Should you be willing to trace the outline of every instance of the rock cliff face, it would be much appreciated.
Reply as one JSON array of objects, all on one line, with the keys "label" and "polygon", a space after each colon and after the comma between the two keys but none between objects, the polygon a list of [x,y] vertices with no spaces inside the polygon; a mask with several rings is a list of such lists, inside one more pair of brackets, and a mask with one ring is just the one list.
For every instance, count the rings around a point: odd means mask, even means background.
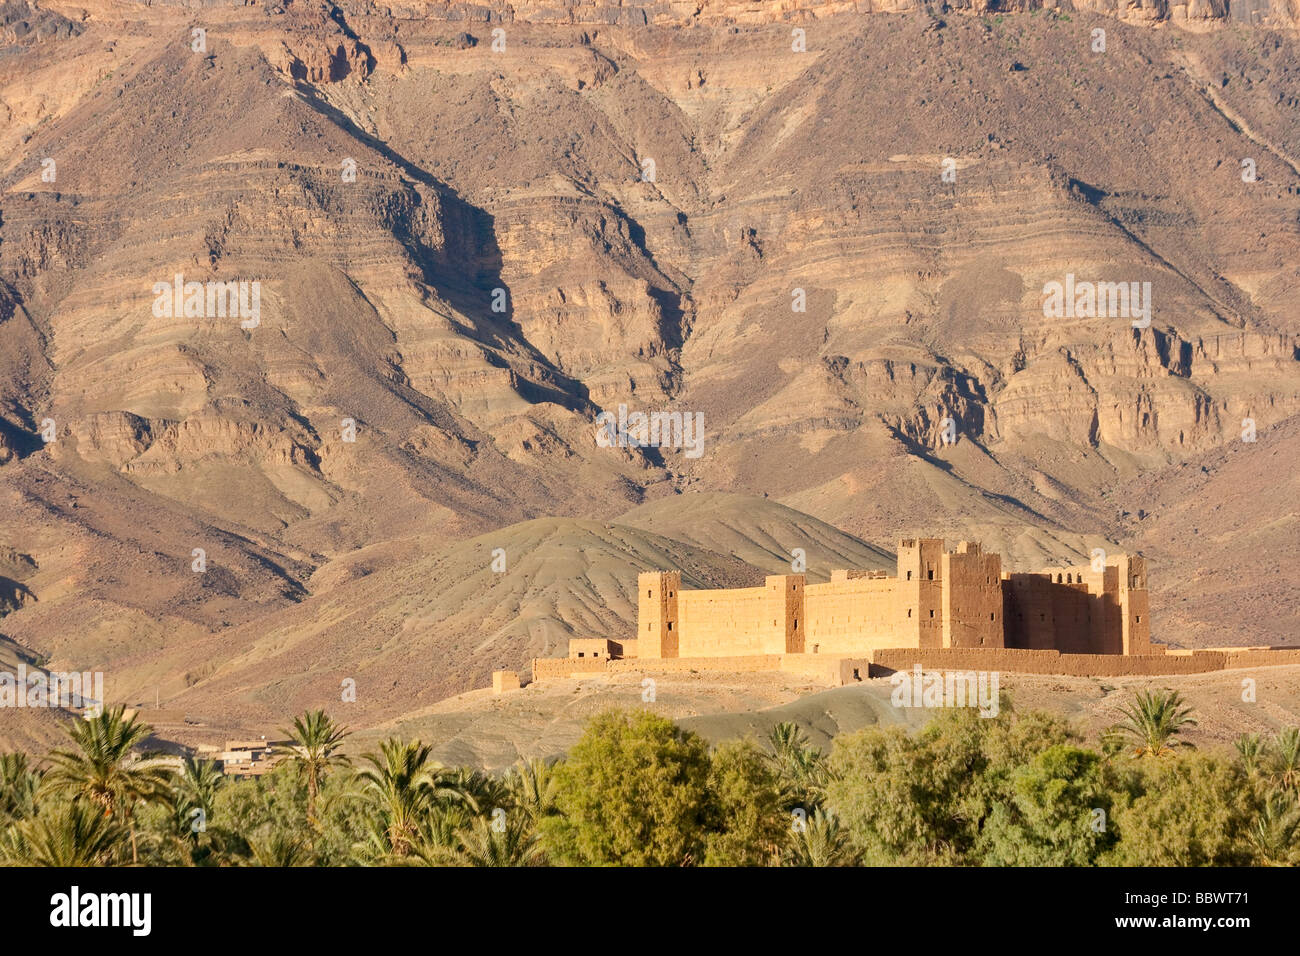
[{"label": "rock cliff face", "polygon": [[630,27],[794,23],[822,20],[844,15],[893,14],[933,11],[968,15],[1031,14],[1044,11],[1075,12],[1106,16],[1136,24],[1237,22],[1286,28],[1295,27],[1297,10],[1292,0],[1261,0],[1230,4],[1227,0],[1191,0],[1182,4],[1163,0],[959,0],[932,5],[918,0],[680,0],[657,2],[614,2],[610,0],[577,0],[563,4],[548,0],[475,4],[437,0],[421,2],[383,3],[353,3],[342,7],[349,12],[386,12],[397,18],[475,23],[584,24]]},{"label": "rock cliff face", "polygon": [[[1294,426],[1300,403],[1295,294],[1300,285],[1300,68],[1294,4],[885,3],[688,3],[339,4],[11,3],[0,10],[0,552],[24,556],[0,631],[60,664],[104,668],[117,697],[275,699],[245,668],[268,629],[299,650],[325,640],[340,667],[412,636],[399,609],[420,605],[420,620],[454,620],[455,636],[416,630],[432,684],[451,691],[609,617],[570,610],[544,627],[489,625],[455,565],[460,542],[545,515],[609,522],[638,504],[704,490],[766,495],[880,545],[913,530],[971,536],[1027,564],[1140,533],[1129,486],[1232,447],[1236,469]],[[601,421],[620,410],[700,415],[702,447],[604,447]],[[429,610],[421,576],[394,570],[434,553],[458,612]],[[334,677],[303,651],[279,678],[285,701]],[[1261,495],[1240,521],[1267,527],[1285,505]],[[348,617],[342,595],[366,591],[386,613]],[[1053,312],[1051,287],[1109,289]]]}]

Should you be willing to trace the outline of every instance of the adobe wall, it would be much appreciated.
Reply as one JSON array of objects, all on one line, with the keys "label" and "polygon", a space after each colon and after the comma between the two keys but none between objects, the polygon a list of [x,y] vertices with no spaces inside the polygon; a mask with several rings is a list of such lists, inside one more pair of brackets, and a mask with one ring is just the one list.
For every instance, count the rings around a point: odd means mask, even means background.
[{"label": "adobe wall", "polygon": [[829,657],[818,654],[798,654],[796,655],[783,655],[780,660],[780,669],[785,672],[800,674],[837,687],[869,679],[871,662],[870,657]]},{"label": "adobe wall", "polygon": [[881,675],[883,671],[910,670],[917,664],[928,669],[999,671],[1087,677],[1161,676],[1206,673],[1236,668],[1300,664],[1300,648],[1225,648],[1131,655],[1063,654],[1054,650],[979,647],[923,648],[880,648],[858,656],[810,654],[772,654],[644,660],[534,659],[532,679],[562,678],[604,673],[748,673],[778,670],[806,676],[833,686],[842,686]]},{"label": "adobe wall", "polygon": [[704,590],[680,592],[678,610],[681,630],[678,640],[678,656],[720,656],[762,653],[771,627],[767,622],[768,595],[764,587],[755,588]]},{"label": "adobe wall", "polygon": [[1260,648],[1219,648],[1187,651],[1173,650],[1166,652],[1168,657],[1192,656],[1194,660],[1197,656],[1213,654],[1222,656],[1225,668],[1229,669],[1287,664],[1300,664],[1300,648],[1287,647]]},{"label": "adobe wall", "polygon": [[571,638],[568,643],[568,658],[576,659],[608,658],[614,655],[615,642],[605,639],[583,638]]},{"label": "adobe wall", "polygon": [[798,652],[803,648],[805,623],[802,619],[805,581],[803,575],[769,575],[763,586],[755,588],[681,591],[677,597],[677,656],[690,658]]},{"label": "adobe wall", "polygon": [[1004,603],[1000,554],[985,554],[977,543],[962,541],[954,553],[942,555],[941,577],[942,581],[941,631],[943,647],[1004,647]]},{"label": "adobe wall", "polygon": [[871,652],[871,662],[877,668],[906,671],[918,663],[927,668],[1018,672],[1090,677],[1155,676],[1206,673],[1230,668],[1300,663],[1300,649],[1261,651],[1231,651],[1209,650],[1181,654],[1177,653],[1142,655],[1063,654],[1053,650],[1010,648],[956,648],[926,649],[896,648]]},{"label": "adobe wall", "polygon": [[781,666],[782,655],[760,655],[703,657],[649,660],[614,660],[607,663],[607,673],[677,673],[688,672],[717,673],[756,672],[778,670]]},{"label": "adobe wall", "polygon": [[[1003,583],[1005,618],[1005,646],[1011,648],[1057,650],[1072,653],[1103,653],[1104,638],[1094,635],[1094,620],[1103,633],[1107,622],[1104,593],[1094,593],[1089,584],[1076,577],[1073,568],[1069,571],[1054,569],[1050,572],[1012,573]],[[1105,585],[1099,580],[1096,584],[1099,592]],[[1116,616],[1115,629],[1118,635],[1118,620]]]},{"label": "adobe wall", "polygon": [[581,660],[566,658],[541,658],[533,660],[533,681],[549,678],[560,678],[573,676],[578,674],[605,673],[607,659],[585,659]]},{"label": "adobe wall", "polygon": [[917,624],[912,606],[896,578],[862,578],[838,579],[834,577],[831,582],[806,586],[805,591],[806,628],[804,638],[805,652],[811,655],[860,653],[871,648],[897,647],[917,640]]},{"label": "adobe wall", "polygon": [[521,689],[521,683],[517,672],[508,670],[499,670],[492,673],[492,687],[494,694],[501,694],[511,691]]}]

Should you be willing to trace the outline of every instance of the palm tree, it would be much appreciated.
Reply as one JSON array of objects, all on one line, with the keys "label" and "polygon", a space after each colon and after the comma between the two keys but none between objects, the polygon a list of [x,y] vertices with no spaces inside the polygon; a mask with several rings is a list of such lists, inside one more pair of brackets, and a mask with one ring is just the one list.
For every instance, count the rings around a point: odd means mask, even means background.
[{"label": "palm tree", "polygon": [[1120,710],[1126,719],[1110,729],[1107,735],[1126,740],[1134,747],[1134,756],[1162,756],[1172,753],[1179,747],[1192,747],[1190,743],[1178,738],[1183,729],[1197,725],[1190,707],[1185,707],[1182,695],[1174,690],[1140,691],[1132,703]]},{"label": "palm tree", "polygon": [[252,857],[251,865],[270,868],[300,867],[309,865],[313,856],[307,845],[301,838],[287,834],[278,829],[274,830],[264,838],[251,838],[247,841]]},{"label": "palm tree", "polygon": [[525,867],[542,865],[543,851],[539,837],[521,813],[514,813],[511,818],[499,816],[491,818],[477,817],[472,827],[465,835],[458,856],[462,865],[477,867]]},{"label": "palm tree", "polygon": [[524,814],[530,823],[535,825],[540,819],[554,812],[557,787],[553,767],[540,759],[534,758],[529,761],[522,761],[513,768],[505,780],[511,806]]},{"label": "palm tree", "polygon": [[183,758],[181,770],[173,782],[177,820],[182,834],[186,835],[197,832],[193,825],[193,812],[196,808],[202,812],[201,818],[205,823],[212,818],[216,794],[225,782],[225,777],[215,761],[198,759],[188,755]]},{"label": "palm tree", "polygon": [[788,721],[776,724],[767,740],[773,751],[768,757],[776,772],[785,797],[787,807],[802,806],[810,810],[820,805],[830,776],[825,757],[821,750],[812,746],[806,735],[796,723]]},{"label": "palm tree", "polygon": [[340,753],[342,743],[349,733],[348,729],[337,724],[321,710],[307,712],[295,719],[293,729],[281,732],[291,743],[275,746],[274,752],[295,763],[301,776],[305,777],[307,785],[307,821],[313,829],[317,826],[316,806],[321,784],[328,772],[335,767],[350,765],[349,758]]},{"label": "palm tree", "polygon": [[443,768],[430,764],[431,747],[417,741],[406,743],[394,738],[381,742],[379,754],[369,753],[363,756],[371,765],[359,771],[367,792],[376,805],[383,828],[383,843],[387,852],[396,857],[404,857],[409,853],[425,812],[434,801],[442,785],[435,782]]},{"label": "palm tree", "polygon": [[457,856],[462,846],[463,832],[475,818],[465,804],[449,803],[431,805],[420,825],[418,835],[413,843],[410,855],[400,862],[413,865],[436,866],[452,865],[458,862]]},{"label": "palm tree", "polygon": [[23,753],[0,754],[0,816],[9,821],[16,821],[33,816],[36,812],[36,794],[41,781],[40,773],[31,768],[27,755]]},{"label": "palm tree", "polygon": [[1261,759],[1264,754],[1264,749],[1260,734],[1241,734],[1234,743],[1243,767],[1248,776],[1252,776],[1259,770]]},{"label": "palm tree", "polygon": [[1300,793],[1300,728],[1292,727],[1281,730],[1275,736],[1267,764],[1268,773],[1281,787],[1294,793]]},{"label": "palm tree", "polygon": [[1274,793],[1268,796],[1253,826],[1248,832],[1248,838],[1263,863],[1272,866],[1287,866],[1295,863],[1300,856],[1300,809],[1293,798],[1287,795]]},{"label": "palm tree", "polygon": [[120,706],[89,718],[72,722],[67,729],[75,747],[55,750],[49,755],[53,766],[44,779],[45,786],[53,793],[67,792],[76,800],[84,800],[98,808],[104,816],[121,815],[129,830],[133,863],[138,862],[136,835],[133,818],[136,804],[166,800],[171,771],[148,756],[136,753],[134,749],[149,737],[152,728],[137,722],[135,717],[124,718],[124,707]]},{"label": "palm tree", "polygon": [[841,827],[836,817],[818,808],[793,835],[791,852],[785,865],[804,867],[843,867],[856,865],[857,856],[850,846],[847,834]]},{"label": "palm tree", "polygon": [[51,805],[38,814],[11,827],[0,846],[0,857],[9,865],[48,867],[97,867],[109,865],[123,835],[121,825],[92,803],[73,800]]}]

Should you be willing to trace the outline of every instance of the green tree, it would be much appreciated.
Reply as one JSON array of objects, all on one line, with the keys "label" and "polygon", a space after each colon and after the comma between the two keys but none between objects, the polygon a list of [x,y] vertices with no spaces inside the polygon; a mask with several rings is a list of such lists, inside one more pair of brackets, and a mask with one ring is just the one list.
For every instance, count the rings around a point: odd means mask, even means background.
[{"label": "green tree", "polygon": [[341,753],[342,744],[349,733],[348,729],[339,725],[322,710],[306,712],[294,720],[293,729],[281,731],[291,742],[276,746],[275,751],[297,768],[307,787],[307,822],[314,830],[318,825],[316,807],[321,785],[324,779],[333,768],[350,765],[350,759]]},{"label": "green tree", "polygon": [[1179,737],[1185,728],[1197,726],[1197,722],[1192,716],[1192,708],[1184,706],[1182,695],[1175,690],[1139,691],[1134,701],[1120,709],[1125,719],[1109,729],[1108,734],[1126,742],[1133,748],[1133,757],[1151,756],[1160,757],[1173,753],[1177,748],[1193,746]]},{"label": "green tree", "polygon": [[1011,800],[1013,772],[1049,748],[1075,739],[1064,720],[1041,713],[1016,714],[1007,700],[996,718],[985,718],[969,707],[942,711],[914,738],[900,728],[870,728],[835,739],[830,761],[833,778],[827,789],[827,805],[849,832],[855,847],[869,864],[950,865],[979,862],[982,832],[997,806]]},{"label": "green tree", "polygon": [[15,822],[35,815],[37,792],[41,782],[41,775],[31,767],[28,757],[25,753],[0,753],[0,823]]},{"label": "green tree", "polygon": [[119,815],[128,828],[132,849],[132,862],[138,862],[134,813],[138,803],[168,800],[171,770],[150,757],[135,751],[151,735],[151,728],[124,716],[124,708],[120,706],[90,718],[71,722],[67,729],[75,747],[54,750],[49,756],[54,767],[45,775],[44,785],[53,793],[67,793],[75,800],[84,800],[96,807],[106,816]]},{"label": "green tree", "polygon": [[309,866],[312,862],[314,856],[308,843],[298,835],[290,834],[274,828],[268,828],[264,832],[249,838],[248,842],[251,854],[250,864],[257,867],[278,868]]},{"label": "green tree", "polygon": [[1097,857],[1114,842],[1109,825],[1111,800],[1105,784],[1103,759],[1097,753],[1068,745],[1057,745],[1043,752],[1012,774],[1008,800],[995,802],[992,813],[981,834],[982,862],[987,865],[1012,866],[1078,866],[1095,864]]},{"label": "green tree", "polygon": [[1266,768],[1268,776],[1280,786],[1294,794],[1300,793],[1300,728],[1292,727],[1283,729],[1276,734],[1267,755]]},{"label": "green tree", "polygon": [[0,857],[6,865],[46,867],[99,867],[113,865],[124,834],[119,822],[96,805],[83,801],[53,801],[40,812],[12,826],[0,842]]},{"label": "green tree", "polygon": [[784,810],[780,785],[763,752],[748,742],[729,742],[719,745],[712,755],[707,783],[712,813],[710,829],[706,839],[705,866],[757,866],[774,864],[789,826],[789,818]]},{"label": "green tree", "polygon": [[540,838],[521,813],[498,818],[477,817],[465,835],[455,858],[460,865],[479,867],[524,867],[541,865],[545,860]]},{"label": "green tree", "polygon": [[701,738],[648,711],[628,712],[610,711],[594,717],[564,763],[556,768],[556,806],[560,813],[541,821],[548,856],[570,865],[691,865],[700,861],[709,808],[707,785],[710,764],[707,747]]},{"label": "green tree", "polygon": [[174,777],[172,785],[175,796],[175,805],[177,818],[183,832],[196,833],[194,824],[200,818],[192,811],[201,810],[201,819],[205,825],[215,815],[215,800],[217,793],[227,780],[215,761],[202,759],[187,755],[183,759],[180,771]]},{"label": "green tree", "polygon": [[1259,770],[1266,751],[1260,735],[1256,734],[1241,734],[1234,743],[1235,748],[1240,759],[1242,767],[1248,775],[1254,776]]},{"label": "green tree", "polygon": [[1253,794],[1241,766],[1209,755],[1187,753],[1174,759],[1142,762],[1140,793],[1128,804],[1117,808],[1112,821],[1120,837],[1115,847],[1101,858],[1105,864],[1129,866],[1220,866],[1249,865],[1253,856],[1246,834],[1254,820]]},{"label": "green tree", "polygon": [[466,803],[448,801],[441,803],[432,803],[422,817],[409,854],[392,862],[404,865],[439,866],[461,865],[465,862],[459,858],[465,839],[465,834],[476,818]]},{"label": "green tree", "polygon": [[1293,866],[1300,863],[1300,808],[1293,797],[1285,793],[1270,793],[1265,798],[1253,823],[1248,830],[1247,835],[1260,863],[1269,866]]},{"label": "green tree", "polygon": [[506,785],[512,807],[524,813],[532,826],[536,826],[542,818],[552,814],[555,810],[556,781],[553,767],[541,759],[534,758],[528,761],[522,761],[514,767],[506,777]]},{"label": "green tree", "polygon": [[422,820],[433,805],[450,801],[472,804],[472,799],[450,782],[453,773],[430,759],[432,748],[417,741],[407,743],[391,737],[381,743],[379,753],[366,754],[363,758],[372,765],[359,771],[367,794],[377,812],[380,826],[379,845],[386,853],[398,858],[408,855],[415,844]]},{"label": "green tree", "polygon": [[830,772],[826,758],[821,750],[813,746],[798,724],[789,721],[776,724],[768,736],[768,743],[771,748],[770,760],[777,774],[782,789],[786,809],[801,808],[811,813],[824,799],[826,786],[830,780]]},{"label": "green tree", "polygon": [[792,829],[788,850],[782,860],[783,865],[795,867],[847,867],[857,865],[859,861],[848,834],[833,814],[819,808],[808,818]]}]

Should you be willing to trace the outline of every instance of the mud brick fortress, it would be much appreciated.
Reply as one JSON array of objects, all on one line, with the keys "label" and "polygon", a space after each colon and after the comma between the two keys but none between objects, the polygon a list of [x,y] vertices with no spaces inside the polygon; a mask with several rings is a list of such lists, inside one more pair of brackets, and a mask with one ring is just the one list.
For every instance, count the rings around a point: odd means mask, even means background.
[{"label": "mud brick fortress", "polygon": [[965,540],[950,552],[941,538],[912,538],[899,541],[895,576],[882,571],[835,570],[829,582],[808,585],[804,574],[770,575],[761,587],[683,591],[679,570],[639,574],[637,635],[630,640],[571,639],[567,659],[534,659],[534,679],[606,672],[786,670],[821,677],[838,684],[913,666],[1105,676],[1193,673],[1264,664],[1300,663],[1300,648],[1221,648],[1181,651],[1151,644],[1146,560],[1134,554],[1109,555],[1103,565],[1063,566],[1022,573],[1003,572],[1000,556]]}]

